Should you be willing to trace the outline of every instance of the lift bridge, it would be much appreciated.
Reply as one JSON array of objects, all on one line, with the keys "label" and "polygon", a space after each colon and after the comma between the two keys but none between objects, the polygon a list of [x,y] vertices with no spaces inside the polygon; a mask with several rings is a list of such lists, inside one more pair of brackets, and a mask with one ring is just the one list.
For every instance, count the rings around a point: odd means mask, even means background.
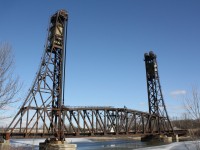
[{"label": "lift bridge", "polygon": [[5,139],[16,138],[55,138],[61,141],[68,137],[108,136],[118,136],[123,135],[131,136],[138,135],[173,134],[174,132],[168,116],[161,89],[158,72],[158,65],[156,60],[156,56],[153,52],[145,53],[144,58],[146,70],[146,74],[148,98],[149,112],[144,112],[127,108],[101,107],[68,107],[64,105],[65,70],[66,54],[66,41],[67,31],[68,13],[64,10],[60,10],[51,16],[48,31],[48,35],[45,48],[40,67],[32,86],[24,102],[8,127],[6,132],[2,133]]}]

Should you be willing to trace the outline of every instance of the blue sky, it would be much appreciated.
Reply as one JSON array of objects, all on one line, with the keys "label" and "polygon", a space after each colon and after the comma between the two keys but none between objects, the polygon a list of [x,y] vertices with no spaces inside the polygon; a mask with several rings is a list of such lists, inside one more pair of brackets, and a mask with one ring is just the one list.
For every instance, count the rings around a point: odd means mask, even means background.
[{"label": "blue sky", "polygon": [[66,85],[65,98],[65,105],[78,106],[105,106],[124,107],[124,105],[130,108],[143,111],[148,111],[147,101],[147,96],[144,59],[144,53],[152,50],[157,54],[160,79],[164,97],[170,116],[181,115],[182,107],[182,103],[180,97],[186,93],[194,85],[200,85],[200,58],[200,0],[133,0],[72,0],[32,1],[22,0],[16,1],[6,0],[2,0],[0,7],[1,28],[0,29],[0,41],[8,42],[12,45],[15,56],[15,73],[19,75],[24,85],[20,93],[23,98],[26,95],[30,87],[38,69],[43,51],[47,35],[48,22],[51,15],[60,9],[66,9],[69,13],[67,47]]}]

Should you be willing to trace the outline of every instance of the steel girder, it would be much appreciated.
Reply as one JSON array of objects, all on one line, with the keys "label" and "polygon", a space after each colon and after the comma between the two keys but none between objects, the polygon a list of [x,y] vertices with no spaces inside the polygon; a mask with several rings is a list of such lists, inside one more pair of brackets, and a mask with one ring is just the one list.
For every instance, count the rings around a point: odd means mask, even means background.
[{"label": "steel girder", "polygon": [[[62,117],[61,121],[63,125],[63,134],[67,137],[78,137],[93,136],[126,135],[136,135],[159,134],[161,133],[166,134],[172,133],[170,126],[166,122],[166,118],[160,117],[156,115],[152,115],[148,113],[129,109],[123,108],[101,107],[80,107],[70,108],[64,107],[60,110],[62,114]],[[42,108],[33,108],[33,107],[29,110],[37,110],[36,116],[39,116],[45,120],[39,126],[35,124],[39,124],[39,120],[32,120],[33,125],[29,127],[31,121],[28,126],[26,125],[20,127],[16,127],[12,130],[11,135],[13,137],[23,136],[28,138],[37,137],[53,137],[51,129],[49,126],[49,122],[51,121],[51,115],[52,109],[46,109],[44,115]],[[162,121],[162,123],[158,129],[158,121]],[[161,131],[157,130],[160,129]]]},{"label": "steel girder", "polygon": [[[124,135],[131,134],[157,134],[159,133],[157,125],[158,120],[162,120],[162,124],[160,128],[162,133],[167,133],[171,132],[170,128],[166,122],[166,118],[160,117],[156,115],[151,115],[148,113],[142,112],[124,108],[97,108],[99,107],[90,108],[86,107],[86,108],[82,107],[84,108],[68,108],[65,112],[65,124],[69,125],[65,127],[66,131],[65,134],[78,135],[90,135],[88,136],[97,135],[116,135],[120,134]],[[151,129],[149,126],[151,122]]]}]

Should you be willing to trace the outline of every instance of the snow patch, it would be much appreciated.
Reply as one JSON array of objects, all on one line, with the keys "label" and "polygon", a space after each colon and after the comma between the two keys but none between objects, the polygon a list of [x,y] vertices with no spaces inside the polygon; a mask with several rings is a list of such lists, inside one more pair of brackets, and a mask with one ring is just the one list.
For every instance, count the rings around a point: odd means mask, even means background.
[{"label": "snow patch", "polygon": [[[189,141],[185,142],[178,142],[165,145],[159,146],[150,147],[146,148],[148,147],[144,148],[140,148],[137,150],[189,150],[187,149],[192,150],[197,150],[196,147],[197,142]],[[198,143],[200,144],[199,141]]]}]

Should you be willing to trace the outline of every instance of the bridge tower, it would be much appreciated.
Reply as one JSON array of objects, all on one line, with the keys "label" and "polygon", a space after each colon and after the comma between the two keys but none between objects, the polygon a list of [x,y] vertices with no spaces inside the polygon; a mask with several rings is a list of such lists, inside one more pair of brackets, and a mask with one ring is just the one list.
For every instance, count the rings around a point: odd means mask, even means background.
[{"label": "bridge tower", "polygon": [[156,130],[159,134],[163,132],[172,131],[173,131],[173,129],[170,121],[168,115],[164,101],[160,83],[158,71],[158,65],[156,59],[157,56],[151,50],[149,53],[145,53],[144,55],[144,59],[146,68],[146,73],[147,87],[148,97],[149,113],[150,115],[154,115],[158,117],[152,117],[152,118],[149,124],[149,130],[152,132]]},{"label": "bridge tower", "polygon": [[47,135],[50,137],[56,137],[60,141],[64,140],[63,125],[64,127],[64,120],[62,108],[64,107],[64,98],[65,68],[66,45],[65,44],[67,29],[68,13],[64,10],[60,10],[51,16],[48,31],[48,35],[45,48],[40,67],[32,86],[24,102],[20,108],[18,112],[8,127],[11,137],[14,132],[21,136],[28,137],[33,137],[35,133],[43,136]]}]

